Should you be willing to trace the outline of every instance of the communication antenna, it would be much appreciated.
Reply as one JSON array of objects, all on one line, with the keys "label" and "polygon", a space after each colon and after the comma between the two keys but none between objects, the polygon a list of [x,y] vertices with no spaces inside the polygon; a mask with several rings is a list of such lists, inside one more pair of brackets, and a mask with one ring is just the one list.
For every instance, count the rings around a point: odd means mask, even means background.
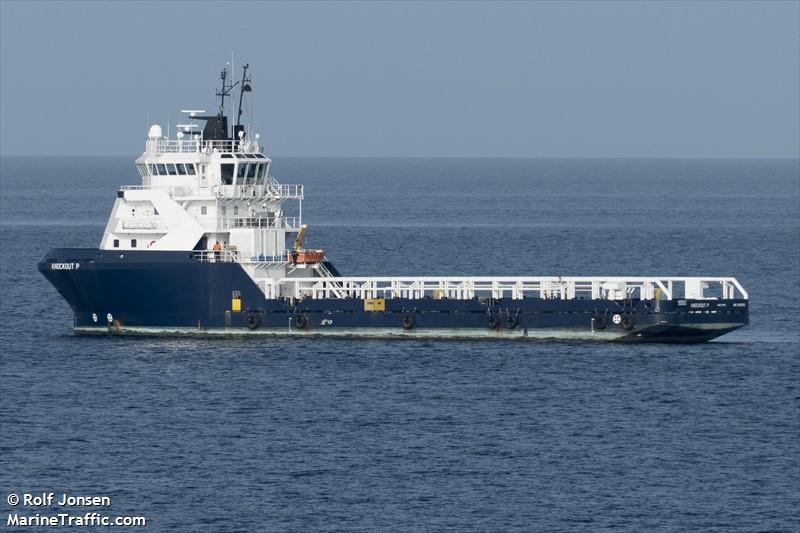
[{"label": "communication antenna", "polygon": [[250,79],[247,75],[247,71],[249,67],[249,64],[244,64],[243,69],[243,74],[240,86],[240,91],[237,118],[234,130],[236,132],[242,130],[241,125],[242,106],[243,96],[243,92],[251,92],[252,88],[250,84]]},{"label": "communication antenna", "polygon": [[229,95],[230,91],[233,87],[227,84],[228,69],[231,63],[227,63],[225,68],[221,72],[220,77],[222,82],[222,86],[220,90],[215,94],[220,97],[219,112],[220,117],[224,115],[225,97]]}]

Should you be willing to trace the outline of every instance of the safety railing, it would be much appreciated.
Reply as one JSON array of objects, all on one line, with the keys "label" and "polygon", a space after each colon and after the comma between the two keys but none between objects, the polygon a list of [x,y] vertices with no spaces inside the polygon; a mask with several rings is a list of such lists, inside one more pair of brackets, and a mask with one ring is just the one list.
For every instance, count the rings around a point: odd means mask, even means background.
[{"label": "safety railing", "polygon": [[299,200],[303,200],[303,185],[297,184],[286,184],[269,183],[260,185],[220,185],[215,187],[215,193],[217,197],[229,199],[246,199]]},{"label": "safety railing", "polygon": [[[231,200],[304,200],[304,187],[300,184],[280,184],[271,179],[269,183],[258,185],[215,185],[212,192],[218,199]],[[120,185],[118,191],[131,191],[158,190],[166,192],[174,197],[184,197],[196,193],[196,189],[185,185],[166,185],[162,186],[144,185]]]},{"label": "safety railing", "polygon": [[258,266],[278,264],[286,264],[290,262],[289,252],[285,251],[282,255],[266,255],[264,254],[254,255],[249,258],[249,263],[255,264]]},{"label": "safety railing", "polygon": [[649,300],[702,299],[748,299],[748,294],[734,277],[669,277],[665,278],[645,277],[475,277],[430,277],[408,278],[346,277],[326,277],[322,278],[285,278],[277,281],[276,292],[285,297],[321,299],[319,298],[446,298],[463,300],[482,297],[519,299],[530,298],[572,300],[577,299],[606,299],[615,300],[636,299]]},{"label": "safety railing", "polygon": [[147,191],[152,190],[164,192],[171,196],[173,198],[184,198],[195,194],[196,188],[184,185],[179,186],[175,185],[151,186],[153,185],[123,185],[118,188],[119,191]]},{"label": "safety railing", "polygon": [[198,221],[205,230],[222,230],[242,228],[281,229],[285,229],[288,231],[297,231],[300,227],[300,217],[248,217],[198,217]]},{"label": "safety railing", "polygon": [[260,153],[260,148],[257,142],[224,140],[204,140],[197,138],[188,138],[186,139],[151,139],[146,141],[146,152],[151,153],[163,154],[166,153],[202,153],[209,154],[213,152],[242,153]]},{"label": "safety railing", "polygon": [[217,251],[211,250],[200,250],[192,251],[192,257],[203,263],[240,263],[238,251],[226,249]]}]

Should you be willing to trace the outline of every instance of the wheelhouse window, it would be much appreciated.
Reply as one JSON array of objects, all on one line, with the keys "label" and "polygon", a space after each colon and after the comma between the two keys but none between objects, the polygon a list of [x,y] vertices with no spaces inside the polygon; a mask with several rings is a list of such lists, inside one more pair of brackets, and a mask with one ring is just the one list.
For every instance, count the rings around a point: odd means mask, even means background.
[{"label": "wheelhouse window", "polygon": [[237,184],[241,185],[242,184],[244,183],[244,179],[246,171],[246,165],[243,161],[238,163],[237,174]]},{"label": "wheelhouse window", "polygon": [[253,185],[255,182],[256,172],[259,165],[255,163],[251,163],[247,165],[246,178],[247,176],[246,185]]},{"label": "wheelhouse window", "polygon": [[262,185],[265,183],[265,179],[267,174],[267,163],[261,163],[258,168],[257,175],[257,184]]},{"label": "wheelhouse window", "polygon": [[194,163],[187,163],[186,166],[187,174],[190,175],[195,175],[195,167]]},{"label": "wheelhouse window", "polygon": [[156,165],[154,164],[148,164],[147,167],[148,165],[150,175],[159,175],[157,174]]},{"label": "wheelhouse window", "polygon": [[158,174],[163,176],[164,175],[168,175],[168,173],[165,165],[163,164],[157,164],[156,167],[158,171]]},{"label": "wheelhouse window", "polygon": [[184,164],[182,163],[177,163],[176,166],[178,174],[179,175],[186,175],[186,169]]},{"label": "wheelhouse window", "polygon": [[234,164],[221,164],[221,178],[224,185],[233,185]]}]

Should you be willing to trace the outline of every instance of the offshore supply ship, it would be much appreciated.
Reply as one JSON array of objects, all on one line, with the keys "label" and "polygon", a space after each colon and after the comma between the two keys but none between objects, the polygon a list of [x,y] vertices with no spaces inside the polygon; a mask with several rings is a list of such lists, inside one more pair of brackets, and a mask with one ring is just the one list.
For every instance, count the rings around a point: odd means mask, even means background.
[{"label": "offshore supply ship", "polygon": [[[302,214],[303,185],[279,183],[270,173],[271,159],[263,153],[259,135],[249,132],[241,122],[243,97],[253,91],[246,64],[240,80],[232,84],[228,66],[222,71],[218,113],[208,114],[203,110],[184,110],[186,118],[173,139],[163,135],[161,126],[150,126],[144,153],[135,161],[142,184],[121,186],[98,249],[55,248],[37,266],[73,309],[75,333],[132,333],[313,335],[508,338],[549,338],[671,342],[703,342],[749,324],[748,294],[733,277],[572,277],[550,276],[490,277],[364,277],[340,275],[323,250],[305,248]],[[239,98],[235,124],[229,125],[225,107],[227,97],[233,102]],[[287,202],[297,202],[293,217],[284,211]]]}]

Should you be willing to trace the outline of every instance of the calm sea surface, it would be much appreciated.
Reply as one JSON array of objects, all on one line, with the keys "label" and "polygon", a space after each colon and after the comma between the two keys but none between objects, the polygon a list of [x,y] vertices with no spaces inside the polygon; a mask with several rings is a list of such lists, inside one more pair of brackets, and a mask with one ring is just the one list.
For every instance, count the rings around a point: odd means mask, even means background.
[{"label": "calm sea surface", "polygon": [[0,169],[0,303],[0,490],[3,527],[9,512],[7,493],[60,492],[111,496],[110,515],[145,515],[151,531],[441,531],[799,531],[800,527],[800,174],[799,161],[434,159],[279,159],[272,171],[281,182],[306,184],[305,220],[310,226],[308,245],[322,247],[344,275],[735,275],[751,294],[751,325],[715,342],[693,346],[559,343],[264,339],[82,338],[71,335],[71,310],[35,268],[50,246],[97,246],[119,185],[139,183],[132,160],[120,158],[4,158]]}]

